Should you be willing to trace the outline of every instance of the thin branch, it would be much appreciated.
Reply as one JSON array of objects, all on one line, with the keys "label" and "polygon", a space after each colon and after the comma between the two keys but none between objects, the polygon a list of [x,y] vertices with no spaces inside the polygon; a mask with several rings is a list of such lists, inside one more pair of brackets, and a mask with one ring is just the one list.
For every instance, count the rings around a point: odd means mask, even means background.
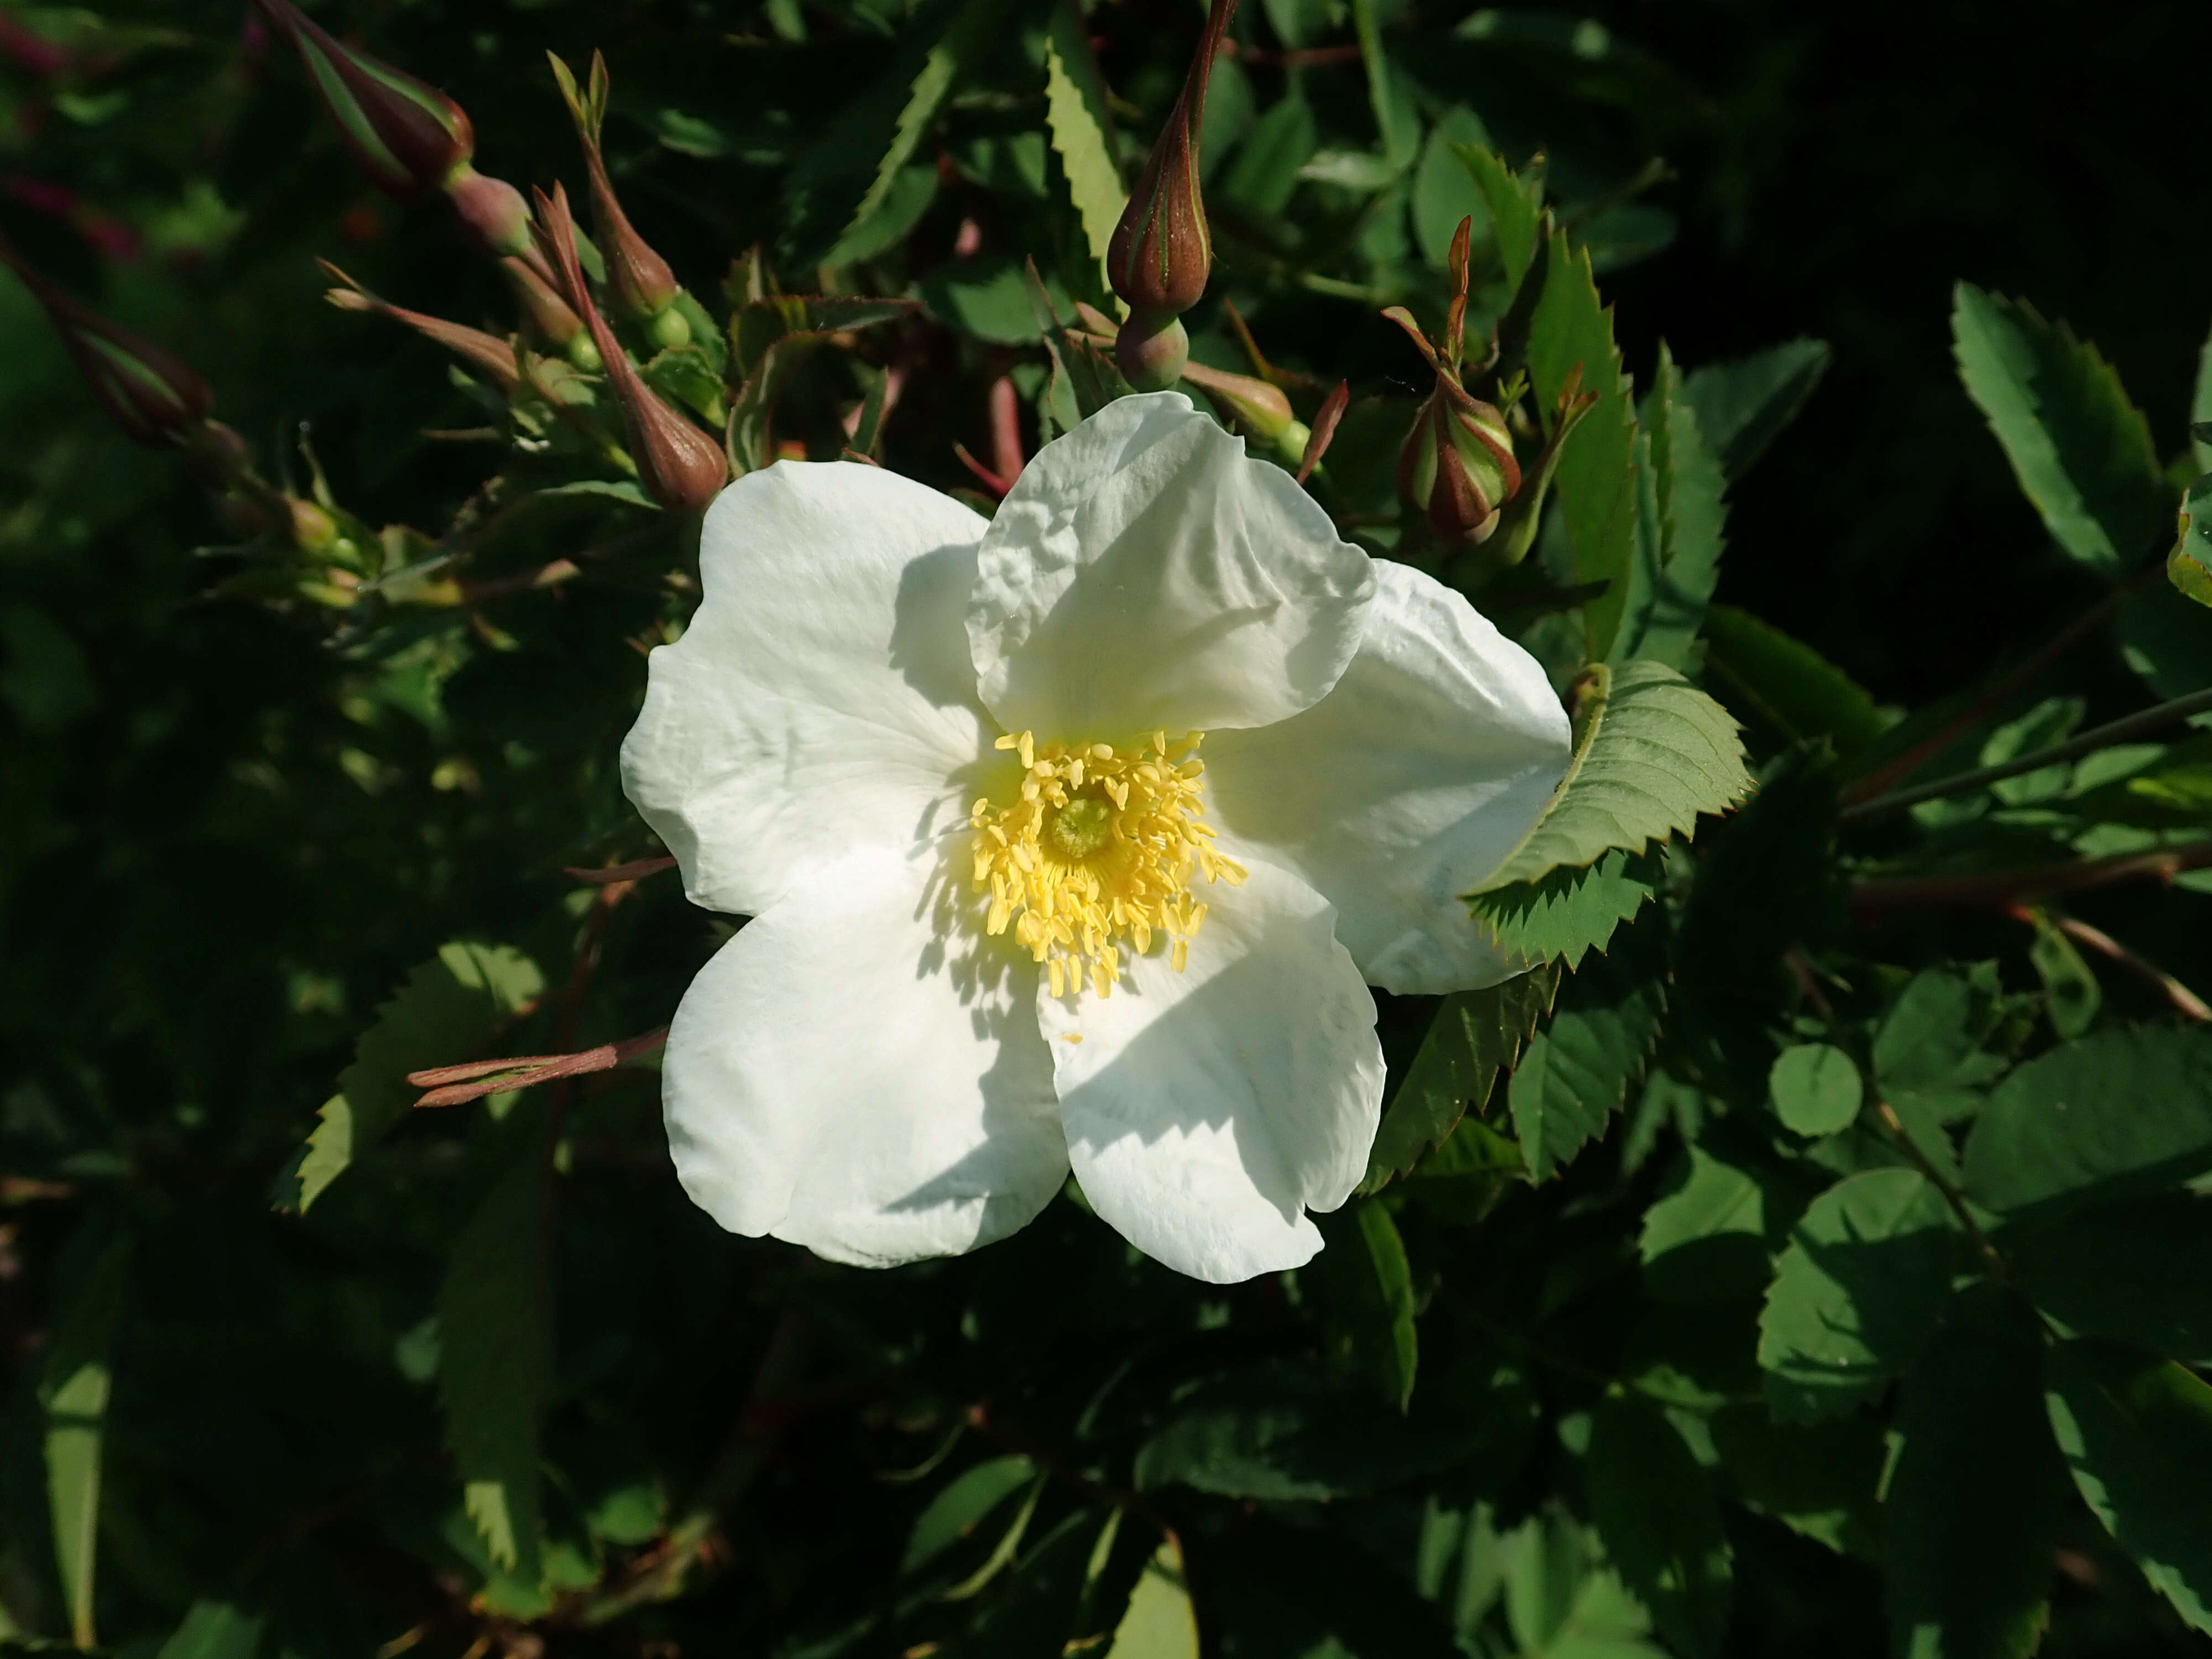
[{"label": "thin branch", "polygon": [[2212,690],[2205,690],[2100,726],[2078,736],[2009,761],[1865,799],[1843,808],[1838,821],[1849,823],[1880,816],[1930,799],[1958,794],[2112,746],[2212,708]]},{"label": "thin branch", "polygon": [[1853,781],[1841,793],[1846,808],[1884,793],[1977,726],[2023,687],[2096,631],[2113,615],[2124,598],[2163,572],[2163,562],[2154,559],[2111,590],[2048,643],[1976,698],[1934,733],[1875,771]]},{"label": "thin branch", "polygon": [[1890,1103],[1877,1097],[1875,1103],[1875,1113],[1892,1138],[1923,1176],[1940,1194],[1993,1273],[2000,1280],[2008,1284],[2012,1280],[2011,1268],[1975,1219],[1963,1195],[1919,1146]]},{"label": "thin branch", "polygon": [[2154,878],[2169,884],[2179,874],[2212,866],[2212,838],[2182,847],[2058,864],[1952,876],[1871,878],[1852,884],[1850,904],[1860,912],[1934,908],[2004,908],[2039,897],[2100,887],[2133,879]]},{"label": "thin branch", "polygon": [[[2048,921],[2078,943],[2085,945],[2154,988],[2185,1018],[2200,1022],[2212,1021],[2212,1008],[2179,980],[2147,958],[2089,923],[2069,916],[2048,915]],[[2016,920],[2034,927],[2037,915],[2024,907],[2014,907],[2010,913]]]}]

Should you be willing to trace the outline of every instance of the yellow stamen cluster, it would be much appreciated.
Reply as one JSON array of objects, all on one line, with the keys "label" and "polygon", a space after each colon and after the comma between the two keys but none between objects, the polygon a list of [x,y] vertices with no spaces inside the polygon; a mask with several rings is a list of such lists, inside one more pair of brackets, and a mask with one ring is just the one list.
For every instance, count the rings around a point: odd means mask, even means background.
[{"label": "yellow stamen cluster", "polygon": [[1008,931],[1047,969],[1054,996],[1087,978],[1102,998],[1119,981],[1122,940],[1145,954],[1157,933],[1170,941],[1171,966],[1180,972],[1207,907],[1191,899],[1193,873],[1239,886],[1248,872],[1212,845],[1214,830],[1203,821],[1203,763],[1194,757],[1203,733],[1193,732],[1172,740],[1161,732],[1121,749],[1105,743],[1037,744],[1026,732],[999,738],[997,748],[1016,751],[1024,769],[1016,799],[1003,806],[980,798],[971,809],[975,887],[991,895],[987,928],[994,935]]}]

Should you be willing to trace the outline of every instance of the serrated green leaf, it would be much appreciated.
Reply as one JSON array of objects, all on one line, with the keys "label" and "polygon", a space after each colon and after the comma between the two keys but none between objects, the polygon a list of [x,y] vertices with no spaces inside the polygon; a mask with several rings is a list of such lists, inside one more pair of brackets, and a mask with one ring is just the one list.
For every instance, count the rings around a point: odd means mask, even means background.
[{"label": "serrated green leaf", "polygon": [[124,1311],[134,1241],[126,1234],[109,1241],[90,1263],[58,1318],[39,1368],[37,1397],[42,1416],[46,1491],[55,1561],[72,1639],[80,1650],[96,1645],[94,1619],[103,1465],[114,1350]]},{"label": "serrated green leaf", "polygon": [[2042,1313],[2069,1334],[2108,1339],[2188,1364],[2212,1364],[2212,1199],[2185,1191],[2167,1193],[2076,1213],[2047,1228],[2020,1234],[2009,1228],[1999,1235],[2001,1247],[2024,1290]]},{"label": "serrated green leaf", "polygon": [[1420,1161],[1405,1177],[1407,1196],[1445,1221],[1469,1224],[1480,1221],[1516,1182],[1524,1179],[1527,1170],[1517,1143],[1468,1115],[1434,1152]]},{"label": "serrated green leaf", "polygon": [[1753,616],[1731,605],[1710,606],[1705,621],[1706,667],[1732,704],[1770,726],[1788,742],[1806,743],[1826,738],[1846,766],[1859,759],[1890,725],[1869,693],[1813,649]]},{"label": "serrated green leaf", "polygon": [[1049,11],[1045,40],[1048,128],[1093,259],[1100,271],[1102,294],[1109,245],[1127,200],[1107,105],[1107,98],[1076,0],[1057,0]]},{"label": "serrated green leaf", "polygon": [[195,1601],[179,1626],[161,1647],[155,1659],[252,1659],[259,1651],[264,1620],[228,1602],[208,1600]]},{"label": "serrated green leaf", "polygon": [[436,957],[414,969],[356,1044],[355,1061],[339,1076],[340,1092],[324,1104],[301,1159],[276,1183],[279,1207],[305,1212],[339,1175],[404,1116],[422,1091],[405,1082],[407,1073],[471,1059],[492,1030],[543,993],[543,977],[532,960],[509,947],[457,941],[441,947]]},{"label": "serrated green leaf", "polygon": [[2203,1474],[2212,1464],[2212,1385],[2172,1361],[2154,1359],[2105,1344],[2071,1341],[2054,1348],[2046,1359],[2046,1402],[2052,1430],[2080,1493],[2105,1527],[2186,1621],[2198,1631],[2212,1633],[2212,1492]]},{"label": "serrated green leaf", "polygon": [[1733,1554],[1708,1477],[1666,1416],[1654,1404],[1617,1392],[1606,1397],[1595,1413],[1585,1468],[1592,1516],[1611,1564],[1646,1608],[1673,1652],[1690,1659],[1711,1659],[1719,1652],[1728,1631],[1733,1596]]},{"label": "serrated green leaf", "polygon": [[1963,1237],[1938,1190],[1916,1170],[1892,1167],[1851,1175],[1814,1200],[1796,1227],[1778,1265],[1760,1317],[1759,1358],[1766,1398],[1778,1419],[1803,1422],[1846,1411],[1878,1394],[1891,1379],[1911,1369],[1940,1316]]},{"label": "serrated green leaf", "polygon": [[1418,1337],[1413,1277],[1405,1247],[1388,1210],[1373,1199],[1355,1198],[1344,1208],[1320,1220],[1325,1245],[1320,1255],[1321,1276],[1328,1285],[1332,1340],[1387,1405],[1403,1413],[1411,1401],[1418,1364]]},{"label": "serrated green leaf", "polygon": [[1725,540],[1725,483],[1717,458],[1706,446],[1668,349],[1662,341],[1653,386],[1641,407],[1636,442],[1638,505],[1634,554],[1627,572],[1627,595],[1609,660],[1618,664],[1639,656],[1680,671],[1690,662],[1718,575]]},{"label": "serrated green leaf", "polygon": [[940,0],[920,18],[906,39],[918,43],[872,85],[821,125],[822,137],[786,175],[783,252],[791,264],[814,264],[888,205],[915,151],[958,81],[996,42],[1006,0]]},{"label": "serrated green leaf", "polygon": [[1967,1143],[1964,1164],[1966,1191],[1977,1203],[2015,1220],[2041,1224],[2088,1204],[2157,1191],[2212,1169],[2212,1032],[2197,1027],[2108,1030],[2065,1044],[2019,1066],[1990,1093]]},{"label": "serrated green leaf", "polygon": [[1454,152],[1474,179],[1486,210],[1507,287],[1517,290],[1532,262],[1542,221],[1543,193],[1540,181],[1516,174],[1501,156],[1481,144],[1455,144]]},{"label": "serrated green leaf", "polygon": [[1570,376],[1579,371],[1579,387],[1599,399],[1565,441],[1555,473],[1556,511],[1563,515],[1578,582],[1608,582],[1609,586],[1585,607],[1589,657],[1601,661],[1608,658],[1627,597],[1626,579],[1632,548],[1636,514],[1633,459],[1634,420],[1626,378],[1613,336],[1611,311],[1599,297],[1587,250],[1571,246],[1565,232],[1553,231],[1550,240],[1547,280],[1531,326],[1527,362],[1539,415],[1547,424]]},{"label": "serrated green leaf", "polygon": [[1887,1481],[1883,1504],[1892,1651],[1902,1659],[2027,1659],[2039,1644],[2047,1620],[2051,1562],[2065,1506],[2065,1477],[2050,1436],[2041,1398],[2041,1342],[2033,1316],[2016,1296],[1986,1285],[1956,1301],[1903,1387],[1897,1421],[1900,1442]]},{"label": "serrated green leaf", "polygon": [[1664,1193],[1646,1212],[1638,1241],[1646,1286],[1658,1302],[1696,1305],[1757,1295],[1770,1278],[1769,1257],[1795,1211],[1759,1172],[1723,1160],[1701,1146],[1692,1146]]},{"label": "serrated green leaf", "polygon": [[1742,358],[1701,367],[1686,376],[1684,391],[1687,401],[1695,410],[1705,441],[1717,453],[1727,478],[1739,479],[1804,405],[1826,373],[1832,355],[1826,341],[1800,337]]},{"label": "serrated green leaf", "polygon": [[1961,378],[2006,453],[2020,483],[2055,540],[2070,556],[2092,569],[2108,575],[2135,566],[2160,538],[2172,507],[2145,419],[2129,401],[2113,370],[2091,344],[2078,340],[2064,325],[2048,324],[2027,301],[2005,299],[1961,282],[1954,289],[1954,341]]},{"label": "serrated green leaf", "polygon": [[538,1447],[538,1424],[551,1389],[552,1336],[544,1245],[550,1195],[549,1162],[535,1135],[519,1135],[512,1161],[463,1231],[448,1261],[437,1305],[441,1340],[439,1389],[466,1510],[494,1563],[530,1587],[539,1580],[543,1542]]},{"label": "serrated green leaf", "polygon": [[922,1571],[957,1544],[972,1536],[999,1506],[1033,1483],[1036,1472],[1034,1463],[1025,1455],[1012,1455],[989,1459],[963,1472],[934,1496],[912,1528],[897,1571],[902,1578]]},{"label": "serrated green leaf", "polygon": [[1577,969],[1589,951],[1605,950],[1619,925],[1633,919],[1656,889],[1656,860],[1615,850],[1586,868],[1557,868],[1535,882],[1514,884],[1468,896],[1470,913],[1503,953]]},{"label": "serrated green leaf", "polygon": [[1769,1097],[1778,1116],[1793,1132],[1812,1138],[1838,1133],[1854,1123],[1863,1103],[1863,1085],[1857,1067],[1844,1052],[1828,1044],[1803,1044],[1785,1048],[1777,1058],[1769,1074]]},{"label": "serrated green leaf", "polygon": [[1509,1070],[1557,993],[1560,969],[1548,964],[1486,988],[1449,995],[1440,1005],[1422,1045],[1382,1118],[1359,1192],[1370,1194],[1407,1171],[1449,1138],[1466,1111],[1480,1111],[1500,1072]]},{"label": "serrated green leaf", "polygon": [[1640,854],[1648,843],[1692,833],[1699,815],[1721,812],[1741,800],[1752,787],[1735,723],[1721,707],[1662,665],[1638,661],[1611,671],[1598,665],[1577,715],[1577,746],[1570,767],[1545,811],[1516,846],[1475,890],[1480,894],[1538,880],[1557,868],[1591,866],[1613,848]]},{"label": "serrated green leaf", "polygon": [[1640,1079],[1659,1033],[1664,1005],[1660,983],[1601,959],[1586,973],[1568,981],[1550,1024],[1533,1037],[1510,1078],[1508,1101],[1531,1182],[1547,1181],[1571,1161],[1587,1141],[1602,1133],[1609,1118],[1624,1106],[1629,1089]]}]

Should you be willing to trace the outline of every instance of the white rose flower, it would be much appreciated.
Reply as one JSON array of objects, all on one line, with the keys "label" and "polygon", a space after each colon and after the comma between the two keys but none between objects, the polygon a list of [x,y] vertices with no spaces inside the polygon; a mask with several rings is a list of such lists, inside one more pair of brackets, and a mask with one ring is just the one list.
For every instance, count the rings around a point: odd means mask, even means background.
[{"label": "white rose flower", "polygon": [[1308,1212],[1340,1206],[1364,1172],[1385,1079],[1368,981],[1401,994],[1483,987],[1521,970],[1486,945],[1457,896],[1492,870],[1537,817],[1568,761],[1569,723],[1538,665],[1449,589],[1348,544],[1296,483],[1174,392],[1124,398],[1038,453],[992,520],[896,474],[850,463],[780,463],[726,489],[703,526],[701,607],[681,641],[653,652],[645,707],[622,752],[626,792],[678,859],[693,902],[755,918],[702,969],[675,1015],[664,1065],[665,1115],[684,1189],[726,1229],[788,1240],[840,1262],[885,1265],[969,1250],[1024,1226],[1074,1173],[1092,1209],[1141,1250],[1183,1273],[1224,1283],[1305,1262],[1322,1242]]}]

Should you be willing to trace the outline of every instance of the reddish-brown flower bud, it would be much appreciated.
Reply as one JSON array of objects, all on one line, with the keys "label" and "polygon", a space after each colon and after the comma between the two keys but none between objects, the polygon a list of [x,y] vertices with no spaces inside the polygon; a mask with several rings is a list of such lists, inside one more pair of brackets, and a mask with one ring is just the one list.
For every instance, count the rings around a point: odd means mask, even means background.
[{"label": "reddish-brown flower bud", "polygon": [[720,446],[667,405],[641,379],[591,299],[576,253],[573,219],[564,188],[557,184],[550,198],[541,191],[535,197],[539,247],[554,270],[566,302],[583,319],[605,363],[605,371],[623,413],[630,453],[643,486],[658,503],[672,511],[703,509],[728,481],[727,462]]},{"label": "reddish-brown flower bud", "polygon": [[495,382],[503,396],[512,397],[520,386],[521,378],[514,349],[509,342],[475,329],[396,307],[372,295],[329,261],[318,261],[325,274],[340,285],[327,291],[325,297],[334,307],[349,312],[374,313],[403,324],[453,353]]},{"label": "reddish-brown flower bud", "polygon": [[29,287],[47,313],[63,343],[99,400],[128,435],[143,445],[160,446],[181,440],[206,416],[213,404],[213,392],[197,373],[175,355],[102,316],[62,291],[21,260],[9,245],[0,241],[0,258]]},{"label": "reddish-brown flower bud", "polygon": [[617,199],[604,161],[599,137],[610,87],[604,56],[595,51],[586,87],[580,90],[570,70],[558,57],[549,53],[555,76],[574,123],[587,167],[597,239],[606,268],[607,288],[623,313],[651,325],[655,343],[672,348],[688,342],[690,329],[680,314],[666,315],[681,289],[670,265],[635,232]]},{"label": "reddish-brown flower bud", "polygon": [[1133,323],[1148,315],[1170,319],[1188,309],[1202,295],[1210,274],[1211,246],[1200,180],[1200,137],[1211,70],[1236,7],[1236,0],[1212,0],[1209,19],[1176,103],[1110,240],[1107,264],[1112,288],[1131,308]]},{"label": "reddish-brown flower bud", "polygon": [[1520,488],[1521,476],[1504,418],[1496,408],[1471,396],[1442,374],[1400,450],[1397,486],[1409,504],[1425,514],[1431,530],[1446,544],[1480,543],[1496,530],[1499,509]]},{"label": "reddish-brown flower bud", "polygon": [[351,155],[374,183],[392,195],[407,198],[442,186],[473,153],[473,131],[466,113],[444,93],[375,58],[339,42],[299,11],[290,0],[254,0],[269,21],[292,42]]}]

